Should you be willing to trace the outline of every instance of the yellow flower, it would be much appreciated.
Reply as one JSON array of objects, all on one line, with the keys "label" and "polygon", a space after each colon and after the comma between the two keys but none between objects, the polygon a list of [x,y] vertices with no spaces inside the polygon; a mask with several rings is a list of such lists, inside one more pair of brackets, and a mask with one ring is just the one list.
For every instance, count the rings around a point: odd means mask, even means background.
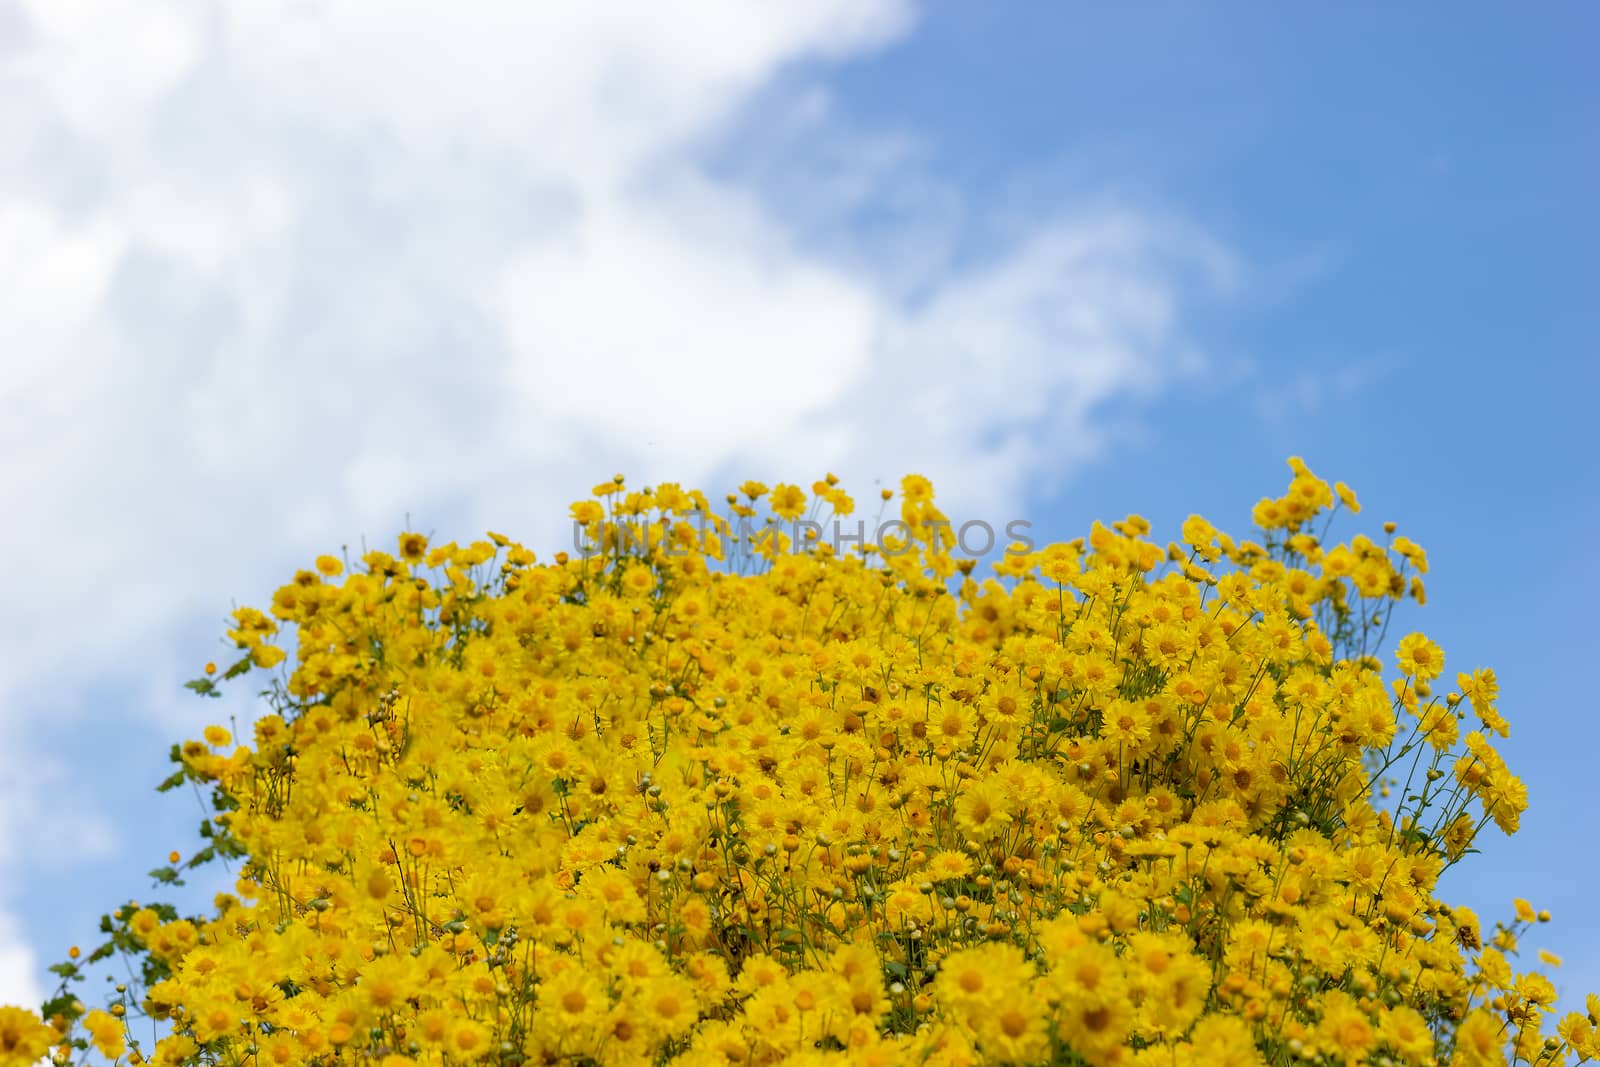
[{"label": "yellow flower", "polygon": [[[985,1054],[997,1062],[1016,1063],[1039,1063],[1048,1053],[1050,1044],[1049,1021],[1035,998],[1025,995],[1013,996],[994,1011],[978,1015],[974,1024],[980,1046]],[[1100,1018],[1091,1011],[1091,1018]]]},{"label": "yellow flower", "polygon": [[1134,1019],[1133,1005],[1127,999],[1114,997],[1089,997],[1065,1002],[1059,1013],[1061,1034],[1071,1046],[1083,1050],[1086,1057],[1092,1057],[1091,1062],[1105,1062],[1111,1051],[1125,1042]]},{"label": "yellow flower", "polygon": [[1343,505],[1351,512],[1358,514],[1361,508],[1354,491],[1343,482],[1335,482],[1334,489],[1335,493]]},{"label": "yellow flower", "polygon": [[796,486],[780,483],[772,491],[769,503],[774,513],[783,518],[791,520],[798,519],[805,509],[806,497],[803,491]]},{"label": "yellow flower", "polygon": [[903,505],[908,508],[913,508],[932,501],[934,496],[932,484],[927,478],[916,474],[907,474],[901,481],[901,492]]},{"label": "yellow flower", "polygon": [[[1444,653],[1420,633],[1398,641],[1399,676],[1374,653],[1394,612],[1422,608],[1423,551],[1402,537],[1387,547],[1360,533],[1324,549],[1315,515],[1356,498],[1294,459],[1286,491],[1257,505],[1261,542],[1235,539],[1194,515],[1164,552],[1139,515],[1001,560],[990,579],[951,555],[954,537],[925,477],[902,480],[907,536],[888,553],[793,551],[773,538],[766,560],[723,558],[735,535],[699,492],[669,484],[630,491],[615,477],[571,510],[589,546],[544,563],[503,534],[462,546],[402,533],[397,557],[370,551],[355,574],[324,556],[274,593],[271,613],[239,608],[228,636],[264,666],[288,658],[270,639],[283,622],[294,661],[243,745],[218,726],[177,753],[216,815],[188,863],[237,857],[235,890],[192,921],[132,902],[115,909],[138,965],[160,964],[161,981],[121,992],[108,1012],[76,1007],[46,1025],[30,1013],[0,1009],[0,1067],[30,1067],[65,1038],[128,1057],[121,1013],[140,1003],[156,1021],[156,1067],[203,1067],[224,1039],[268,1067],[301,1067],[346,1055],[392,1067],[517,1057],[537,1063],[844,1064],[1043,1062],[1066,1051],[1091,1066],[1391,1059],[1423,1067],[1440,1046],[1463,1064],[1539,1058],[1553,985],[1511,962],[1523,924],[1548,918],[1519,898],[1516,922],[1490,930],[1434,896],[1445,866],[1467,859],[1482,825],[1517,830],[1528,792],[1485,735],[1505,732],[1492,671],[1455,675],[1460,694],[1434,693]],[[746,518],[764,496],[778,517],[799,517],[809,502],[799,487],[749,482],[723,499]],[[1594,1023],[1578,1013],[1555,1027],[1575,1057],[1597,1053]],[[854,503],[830,475],[809,493],[843,515]],[[1463,698],[1486,726],[1465,732]]]},{"label": "yellow flower", "polygon": [[691,1028],[698,1017],[697,1001],[694,988],[687,980],[672,974],[660,974],[641,987],[633,999],[637,1007],[635,1017],[653,1033],[667,1039],[676,1038]]},{"label": "yellow flower", "polygon": [[1502,1024],[1484,1009],[1473,1010],[1456,1028],[1454,1036],[1454,1055],[1450,1062],[1453,1067],[1499,1067],[1505,1063],[1503,1032]]},{"label": "yellow flower", "polygon": [[1015,799],[996,783],[975,781],[968,784],[957,800],[956,821],[963,834],[981,841],[989,840],[1005,832],[1012,822],[1013,816],[1011,809]]},{"label": "yellow flower", "polygon": [[407,998],[415,994],[416,979],[409,955],[400,956],[388,955],[373,961],[362,973],[358,988],[372,1008],[379,1014],[391,1011]]},{"label": "yellow flower", "polygon": [[550,1036],[575,1038],[579,1047],[585,1047],[591,1032],[611,1008],[611,1001],[594,976],[580,966],[570,966],[541,983],[538,993],[538,1023]]},{"label": "yellow flower", "polygon": [[991,1012],[1003,1003],[1013,1000],[1018,989],[1025,987],[1035,970],[1016,946],[1000,943],[958,951],[941,963],[934,985],[938,1000],[965,1018],[974,1018]]},{"label": "yellow flower", "polygon": [[423,534],[412,532],[399,534],[398,544],[400,555],[406,562],[414,564],[422,562],[427,551],[428,543],[427,539]]},{"label": "yellow flower", "polygon": [[1421,682],[1431,681],[1443,673],[1443,653],[1437,645],[1420,633],[1412,633],[1400,640],[1396,655],[1400,672]]},{"label": "yellow flower", "polygon": [[1557,995],[1554,985],[1546,976],[1533,972],[1518,975],[1515,984],[1515,991],[1527,1001],[1542,1007],[1548,1007],[1554,1004]]},{"label": "yellow flower", "polygon": [[600,504],[592,500],[581,500],[572,504],[569,512],[574,521],[583,527],[593,527],[604,519],[604,509]]},{"label": "yellow flower", "polygon": [[944,881],[967,877],[973,870],[972,858],[960,851],[942,850],[929,859],[926,869],[927,876],[934,881]]},{"label": "yellow flower", "polygon": [[286,653],[276,646],[264,644],[258,644],[252,648],[252,660],[256,666],[266,669],[270,669],[276,666],[286,658]]},{"label": "yellow flower", "polygon": [[1102,728],[1102,737],[1110,743],[1121,747],[1125,757],[1131,759],[1136,751],[1149,741],[1153,724],[1151,715],[1141,703],[1118,700],[1106,711]]},{"label": "yellow flower", "polygon": [[1428,562],[1424,550],[1414,542],[1403,536],[1395,538],[1392,544],[1393,549],[1400,554],[1415,567],[1419,573],[1424,574],[1428,573]]},{"label": "yellow flower", "polygon": [[1191,515],[1183,524],[1181,530],[1184,541],[1195,548],[1205,548],[1210,546],[1216,541],[1217,531],[1212,525],[1199,515]]},{"label": "yellow flower", "polygon": [[1503,738],[1509,736],[1509,723],[1498,713],[1496,705],[1499,694],[1498,682],[1493,671],[1488,669],[1478,669],[1471,674],[1457,673],[1457,683],[1462,693],[1470,702],[1476,715],[1486,728],[1492,730]]},{"label": "yellow flower", "polygon": [[1402,1004],[1393,1007],[1384,1013],[1380,1027],[1381,1039],[1408,1063],[1419,1065],[1429,1061],[1434,1049],[1434,1035],[1425,1018],[1409,1005]]},{"label": "yellow flower", "polygon": [[1322,1046],[1331,1056],[1348,1063],[1364,1062],[1377,1044],[1379,1033],[1368,1014],[1347,994],[1334,990],[1324,997],[1318,1031]]},{"label": "yellow flower", "polygon": [[449,1026],[446,1046],[451,1056],[459,1060],[470,1061],[484,1057],[492,1051],[491,1035],[487,1028],[472,1019],[456,1019]]},{"label": "yellow flower", "polygon": [[1457,718],[1446,705],[1433,704],[1422,713],[1419,724],[1419,730],[1432,746],[1440,752],[1447,752],[1457,743],[1459,735]]},{"label": "yellow flower", "polygon": [[108,1059],[115,1060],[121,1057],[126,1051],[125,1030],[122,1022],[104,1011],[92,1010],[83,1018],[83,1023],[95,1048]]},{"label": "yellow flower", "polygon": [[621,1065],[652,1062],[652,1054],[658,1043],[656,1039],[639,1018],[631,1006],[618,1004],[600,1023],[601,1038],[599,1044],[601,1063]]},{"label": "yellow flower", "polygon": [[0,1067],[31,1067],[46,1055],[50,1047],[58,1038],[56,1031],[45,1023],[34,1013],[16,1007],[0,1006]]}]

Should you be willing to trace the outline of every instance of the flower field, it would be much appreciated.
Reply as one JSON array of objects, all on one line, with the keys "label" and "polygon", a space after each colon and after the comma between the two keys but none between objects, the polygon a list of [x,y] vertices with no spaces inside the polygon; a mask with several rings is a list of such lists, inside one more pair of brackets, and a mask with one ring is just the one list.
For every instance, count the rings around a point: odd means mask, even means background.
[{"label": "flower field", "polygon": [[[1518,937],[1546,916],[1525,900],[1485,920],[1435,893],[1444,870],[1473,862],[1480,835],[1516,832],[1527,792],[1492,746],[1509,732],[1488,667],[1446,671],[1444,651],[1405,621],[1425,601],[1426,552],[1388,525],[1363,534],[1355,495],[1294,461],[1287,491],[1254,507],[1255,532],[1237,540],[1196,516],[1164,547],[1136,515],[1066,543],[963,559],[927,480],[912,475],[879,502],[904,536],[851,553],[787,534],[784,520],[853,516],[858,506],[831,476],[805,489],[747,483],[720,504],[671,484],[631,491],[618,477],[572,508],[592,550],[543,560],[500,534],[463,547],[402,533],[393,554],[319,558],[229,631],[242,658],[190,684],[200,695],[265,678],[267,711],[240,739],[220,724],[176,748],[170,788],[198,784],[214,811],[195,854],[168,871],[230,863],[237,883],[202,916],[135,902],[106,916],[106,943],[57,966],[62,990],[40,1011],[0,1008],[0,1067],[105,1057],[134,1064],[290,1067],[313,1064],[1011,1064],[1558,1064],[1600,1056],[1595,1013],[1554,1018],[1551,978],[1517,961]],[[102,960],[128,975],[110,1004],[84,1004],[80,979]]]}]

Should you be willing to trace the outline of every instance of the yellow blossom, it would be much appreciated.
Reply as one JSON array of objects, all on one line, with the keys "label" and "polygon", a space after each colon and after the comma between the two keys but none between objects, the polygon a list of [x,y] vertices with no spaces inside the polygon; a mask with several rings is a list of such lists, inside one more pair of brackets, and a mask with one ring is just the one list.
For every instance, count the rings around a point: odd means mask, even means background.
[{"label": "yellow blossom", "polygon": [[[269,705],[238,742],[220,725],[176,749],[177,776],[201,788],[211,817],[187,864],[234,860],[231,888],[193,916],[130,901],[112,911],[105,948],[70,951],[75,967],[123,953],[130,979],[104,1009],[55,999],[52,1019],[0,1007],[0,1067],[29,1067],[65,1043],[171,1067],[243,1057],[261,1067],[309,1067],[335,1059],[379,1067],[510,1060],[571,1065],[1090,1063],[1094,1067],[1317,1061],[1490,1064],[1542,1050],[1554,984],[1512,963],[1525,925],[1549,918],[1519,897],[1514,921],[1489,928],[1440,896],[1445,869],[1470,859],[1488,822],[1515,833],[1528,789],[1488,741],[1507,732],[1492,670],[1455,675],[1458,692],[1434,692],[1444,652],[1419,632],[1398,640],[1394,668],[1379,659],[1394,612],[1422,608],[1426,554],[1413,541],[1334,532],[1359,509],[1354,493],[1294,458],[1287,488],[1257,504],[1253,538],[1236,538],[1194,515],[1158,540],[1140,515],[1001,559],[989,574],[954,556],[954,535],[926,477],[902,479],[901,534],[868,554],[782,533],[779,521],[804,514],[809,496],[796,485],[748,482],[722,499],[769,534],[756,557],[699,490],[606,481],[570,510],[586,548],[540,558],[502,533],[461,545],[407,533],[351,571],[332,555],[292,574],[265,610],[237,609],[227,634],[250,658],[226,676],[294,660],[262,693]],[[1571,1012],[1553,1028],[1573,1056],[1598,1055],[1593,1019]],[[855,503],[831,474],[803,484],[838,516]],[[156,1026],[153,1049],[131,1052],[124,1023],[140,1007]],[[1461,727],[1469,701],[1484,730]]]}]

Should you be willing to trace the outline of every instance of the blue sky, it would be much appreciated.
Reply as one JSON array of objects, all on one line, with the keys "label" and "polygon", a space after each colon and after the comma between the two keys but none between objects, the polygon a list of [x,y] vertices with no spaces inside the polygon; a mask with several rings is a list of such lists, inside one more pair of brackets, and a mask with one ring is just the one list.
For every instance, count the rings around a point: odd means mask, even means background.
[{"label": "blue sky", "polygon": [[491,526],[555,548],[565,503],[614,470],[723,488],[749,476],[805,478],[835,468],[860,492],[911,469],[931,475],[956,515],[1027,519],[1062,538],[1135,510],[1169,534],[1190,511],[1242,532],[1255,499],[1281,489],[1291,453],[1362,495],[1361,529],[1392,519],[1430,552],[1429,604],[1406,619],[1443,643],[1449,670],[1494,666],[1514,732],[1504,751],[1533,799],[1522,833],[1461,868],[1450,892],[1496,918],[1521,894],[1557,916],[1529,945],[1563,952],[1562,993],[1600,989],[1600,916],[1584,910],[1598,867],[1584,827],[1600,796],[1590,764],[1600,741],[1586,670],[1594,660],[1596,392],[1600,77],[1586,61],[1600,23],[1590,4],[1236,6],[822,3],[759,18],[747,4],[715,4],[700,23],[641,10],[536,15],[485,2],[443,16],[423,5],[340,2],[298,19],[245,3],[145,5],[110,19],[77,3],[0,2],[0,154],[0,442],[12,458],[0,474],[13,517],[0,539],[15,575],[0,661],[0,1002],[39,991],[50,963],[116,901],[150,896],[143,872],[193,841],[194,802],[152,794],[170,744],[223,711],[252,714],[242,694],[208,707],[179,688],[209,658],[233,603],[258,602],[316,552],[389,539],[405,522],[463,541]]}]

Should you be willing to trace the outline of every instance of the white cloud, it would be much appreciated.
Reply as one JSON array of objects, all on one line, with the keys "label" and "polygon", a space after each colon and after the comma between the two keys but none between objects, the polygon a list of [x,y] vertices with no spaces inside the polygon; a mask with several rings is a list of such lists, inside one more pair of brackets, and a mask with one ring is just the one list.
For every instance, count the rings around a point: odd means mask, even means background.
[{"label": "white cloud", "polygon": [[[1015,507],[1030,479],[1053,479],[1094,451],[1099,407],[1158,389],[1190,360],[1181,317],[1195,284],[1226,274],[1226,255],[1183,227],[1135,212],[1044,204],[1037,225],[978,262],[959,262],[947,237],[984,216],[922,165],[913,139],[898,132],[840,135],[825,93],[793,76],[798,64],[881,49],[910,27],[912,12],[896,0],[698,4],[694,18],[663,4],[337,3],[0,1],[0,406],[0,493],[13,520],[0,529],[13,609],[0,620],[0,724],[26,755],[30,724],[81,706],[87,684],[114,684],[167,714],[162,732],[196,726],[172,687],[207,650],[176,647],[176,636],[268,591],[287,566],[362,535],[387,540],[405,512],[453,537],[492,525],[538,542],[556,536],[565,502],[614,470],[693,483],[734,473],[814,476],[830,466],[865,483],[918,468],[969,509]],[[707,152],[754,101],[781,119],[759,146],[772,159],[801,144],[831,168],[800,211],[779,213],[759,185],[708,165]],[[825,237],[864,204],[895,216],[889,232],[851,246]],[[41,787],[0,778],[0,826],[26,827]],[[0,942],[0,994],[30,980],[31,957]],[[0,874],[0,906],[18,890]]]},{"label": "white cloud", "polygon": [[14,917],[0,912],[0,1005],[7,1004],[37,1006],[43,998],[43,992],[36,976],[36,960],[32,950],[21,936]]},{"label": "white cloud", "polygon": [[1335,371],[1324,373],[1301,371],[1280,380],[1264,382],[1254,390],[1253,405],[1257,416],[1269,424],[1277,424],[1318,414],[1328,405],[1342,405],[1362,391],[1370,388],[1382,373],[1374,364],[1348,364]]}]

